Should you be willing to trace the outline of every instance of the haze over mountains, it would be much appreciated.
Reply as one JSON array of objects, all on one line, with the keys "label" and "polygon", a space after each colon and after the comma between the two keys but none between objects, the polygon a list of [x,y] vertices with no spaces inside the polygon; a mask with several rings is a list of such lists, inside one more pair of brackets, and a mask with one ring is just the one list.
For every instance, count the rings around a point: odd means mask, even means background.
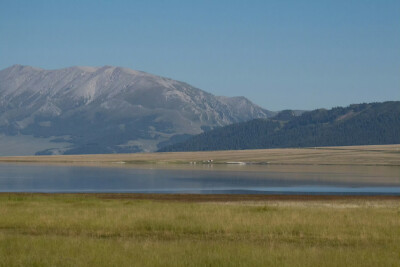
[{"label": "haze over mountains", "polygon": [[102,67],[73,67],[56,70],[46,70],[28,66],[15,65],[0,71],[0,155],[53,154],[120,153],[150,151],[155,151],[166,145],[182,140],[212,128],[259,118],[267,118],[275,114],[252,103],[244,97],[227,97],[215,96],[185,83],[147,73],[119,67],[106,66]]}]

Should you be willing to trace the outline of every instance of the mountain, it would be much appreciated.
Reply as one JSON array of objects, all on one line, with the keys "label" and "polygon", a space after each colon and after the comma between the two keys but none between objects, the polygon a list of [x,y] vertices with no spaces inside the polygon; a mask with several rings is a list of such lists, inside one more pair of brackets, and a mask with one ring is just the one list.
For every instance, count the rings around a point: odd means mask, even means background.
[{"label": "mountain", "polygon": [[385,102],[383,103],[356,104],[345,107],[339,107],[328,110],[320,109],[299,114],[293,111],[286,110],[269,119],[258,119],[230,125],[205,132],[180,143],[164,147],[159,151],[194,151],[275,148],[300,147],[327,146],[364,145],[381,144],[400,144],[400,102]]},{"label": "mountain", "polygon": [[15,65],[0,71],[0,154],[62,154],[115,153],[155,151],[162,145],[171,144],[215,127],[256,118],[266,118],[274,114],[252,103],[244,97],[223,97],[215,96],[185,83],[139,71],[118,67],[107,66],[101,67],[73,67],[56,70],[46,70],[29,66]]}]

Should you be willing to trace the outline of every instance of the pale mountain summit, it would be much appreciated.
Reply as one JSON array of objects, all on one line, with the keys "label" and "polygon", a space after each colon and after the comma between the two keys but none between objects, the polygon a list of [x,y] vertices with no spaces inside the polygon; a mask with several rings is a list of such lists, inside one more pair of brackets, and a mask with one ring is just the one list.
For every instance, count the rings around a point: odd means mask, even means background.
[{"label": "pale mountain summit", "polygon": [[16,148],[16,154],[105,153],[155,151],[163,145],[173,143],[215,127],[257,118],[266,118],[273,114],[242,97],[218,97],[185,83],[139,71],[113,66],[94,67],[78,66],[55,70],[47,70],[29,66],[15,65],[0,71],[0,147],[11,138],[21,138],[21,144],[40,138],[43,144],[37,151],[24,151],[25,145]]}]

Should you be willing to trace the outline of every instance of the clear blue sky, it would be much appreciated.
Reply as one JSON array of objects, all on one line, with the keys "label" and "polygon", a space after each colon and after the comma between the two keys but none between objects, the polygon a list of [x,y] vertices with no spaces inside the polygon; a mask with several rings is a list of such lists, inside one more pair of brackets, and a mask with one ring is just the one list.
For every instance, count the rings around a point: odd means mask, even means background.
[{"label": "clear blue sky", "polygon": [[123,66],[181,80],[214,94],[231,96],[242,95],[267,109],[278,110],[289,108],[296,109],[309,109],[347,105],[353,103],[393,100],[400,100],[400,0],[353,0],[251,1],[218,0],[212,1],[176,1],[172,0],[158,1],[147,0],[137,1],[84,1],[0,0],[0,70],[16,63],[51,69],[80,65],[98,66],[107,65]]}]

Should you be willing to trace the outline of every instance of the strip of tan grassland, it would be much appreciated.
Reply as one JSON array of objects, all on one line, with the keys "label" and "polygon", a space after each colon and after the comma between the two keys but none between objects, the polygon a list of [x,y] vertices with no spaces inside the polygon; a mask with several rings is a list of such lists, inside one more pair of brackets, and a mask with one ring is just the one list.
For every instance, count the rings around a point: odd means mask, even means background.
[{"label": "strip of tan grassland", "polygon": [[344,165],[377,166],[400,166],[400,144],[395,144],[391,145],[350,146],[334,147],[298,148],[276,149],[240,150],[190,152],[139,153],[129,154],[105,154],[83,155],[63,155],[41,156],[24,156],[0,157],[0,162],[31,163],[45,163],[68,164],[92,165],[117,164],[123,165],[136,164],[156,164],[165,165],[188,164],[193,165],[216,164],[265,164],[312,165]]},{"label": "strip of tan grassland", "polygon": [[398,195],[309,195],[273,194],[261,195],[263,194],[170,194],[148,193],[6,193],[0,192],[0,198],[7,197],[32,198],[36,197],[46,197],[51,198],[58,197],[67,199],[70,198],[93,199],[126,200],[146,200],[153,201],[170,202],[217,203],[228,203],[232,202],[237,203],[278,203],[282,202],[289,203],[300,203],[304,202],[329,203],[364,203],[369,202],[377,204],[382,203],[390,203],[394,202],[399,204],[400,196]]},{"label": "strip of tan grassland", "polygon": [[[375,203],[383,201],[400,201],[400,195],[301,195],[279,194],[275,195],[249,194],[158,194],[136,193],[133,194],[129,193],[98,193],[90,194],[76,194],[82,197],[93,197],[101,199],[139,200],[165,201],[184,202],[255,202],[259,203],[270,202],[327,202],[331,203],[332,201],[337,202],[349,201],[356,202],[372,201]],[[40,194],[44,196],[51,196],[54,194]],[[30,193],[23,193],[19,195],[30,195]],[[63,194],[67,196],[70,194]]]}]

